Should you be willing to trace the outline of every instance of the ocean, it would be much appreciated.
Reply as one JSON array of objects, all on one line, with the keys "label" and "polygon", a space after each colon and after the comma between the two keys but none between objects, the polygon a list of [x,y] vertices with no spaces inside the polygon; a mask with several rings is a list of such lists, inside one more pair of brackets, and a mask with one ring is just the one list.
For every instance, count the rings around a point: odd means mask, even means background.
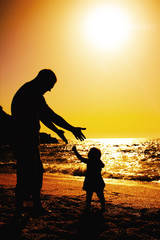
[{"label": "ocean", "polygon": [[[74,154],[72,150],[72,146],[76,145],[79,152],[82,156],[87,157],[88,152],[91,147],[96,147],[100,149],[102,153],[101,160],[104,162],[105,166],[102,170],[102,174],[104,178],[120,179],[138,181],[143,181],[160,183],[160,139],[136,138],[108,138],[104,139],[88,139],[82,142],[75,140],[70,140],[68,144],[64,144],[60,139],[58,144],[41,144],[40,147],[41,158],[43,163],[44,172],[48,173],[57,174],[63,174],[73,176],[78,176],[80,177],[85,175],[86,165],[85,163],[81,163]],[[16,160],[15,160],[12,152],[9,147],[1,147],[0,158],[0,173],[11,173],[16,171]]]}]

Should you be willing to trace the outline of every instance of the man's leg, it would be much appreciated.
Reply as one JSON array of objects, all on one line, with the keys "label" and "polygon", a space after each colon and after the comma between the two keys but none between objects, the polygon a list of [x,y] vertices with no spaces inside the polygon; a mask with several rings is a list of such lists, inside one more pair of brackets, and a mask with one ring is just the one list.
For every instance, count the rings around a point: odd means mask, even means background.
[{"label": "man's leg", "polygon": [[49,211],[42,207],[41,203],[41,199],[40,195],[43,181],[43,166],[41,161],[40,158],[39,148],[37,147],[35,150],[34,158],[34,162],[35,164],[33,178],[32,177],[33,185],[32,190],[33,204],[34,210],[33,208],[33,213],[36,217],[36,215],[41,215],[48,214],[49,212]]},{"label": "man's leg", "polygon": [[16,195],[16,215],[17,217],[21,217],[21,216],[23,212],[23,206],[24,200],[21,189],[18,183],[16,186],[15,197]]},{"label": "man's leg", "polygon": [[15,191],[16,203],[16,216],[22,217],[21,216],[23,212],[23,205],[25,197],[25,184],[24,186],[25,180],[24,182],[25,175],[24,168],[25,170],[24,162],[22,146],[16,146],[14,149],[14,154],[16,158],[17,162],[17,182]]}]

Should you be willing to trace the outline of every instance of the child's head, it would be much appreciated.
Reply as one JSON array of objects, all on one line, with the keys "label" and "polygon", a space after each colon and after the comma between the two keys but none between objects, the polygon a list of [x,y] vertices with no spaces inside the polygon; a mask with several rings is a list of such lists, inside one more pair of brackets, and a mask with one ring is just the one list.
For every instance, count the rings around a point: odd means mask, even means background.
[{"label": "child's head", "polygon": [[91,148],[88,154],[88,158],[91,159],[100,159],[101,157],[101,152],[98,148],[92,147],[94,148]]}]

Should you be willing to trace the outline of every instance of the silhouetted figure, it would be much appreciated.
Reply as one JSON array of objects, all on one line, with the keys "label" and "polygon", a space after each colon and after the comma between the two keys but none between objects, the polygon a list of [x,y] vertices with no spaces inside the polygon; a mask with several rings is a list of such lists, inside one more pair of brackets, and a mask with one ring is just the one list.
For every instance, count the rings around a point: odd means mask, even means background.
[{"label": "silhouetted figure", "polygon": [[44,123],[47,127],[56,132],[63,141],[67,143],[67,140],[64,135],[64,131],[57,128],[54,123],[59,126],[73,133],[76,138],[80,140],[84,140],[85,136],[83,135],[81,130],[83,130],[86,128],[74,127],[68,123],[60,116],[58,115],[47,105],[43,96],[46,92],[51,90],[54,86],[57,80],[55,75],[52,70],[46,69],[42,69],[38,74],[35,79],[31,81],[24,84],[17,92],[14,97],[12,101],[11,110],[13,119],[14,129],[14,136],[13,147],[15,156],[17,160],[17,174],[16,197],[16,202],[17,216],[22,216],[23,203],[26,198],[32,196],[34,207],[34,213],[43,213],[44,210],[41,205],[40,192],[42,186],[43,172],[43,168],[42,163],[40,159],[39,149],[38,147],[39,143],[39,139],[40,121]]},{"label": "silhouetted figure", "polygon": [[12,134],[13,126],[12,119],[11,115],[10,115],[3,111],[3,109],[0,105],[0,145],[6,145],[11,144],[12,140]]},{"label": "silhouetted figure", "polygon": [[88,158],[85,158],[80,155],[77,150],[75,146],[72,149],[77,157],[78,159],[87,164],[87,168],[84,183],[83,188],[86,192],[86,206],[87,210],[90,210],[91,205],[91,201],[93,193],[94,192],[96,192],[97,195],[100,200],[101,204],[101,207],[102,211],[105,211],[105,203],[104,192],[103,192],[105,185],[104,181],[102,177],[101,172],[102,168],[105,166],[103,162],[101,160],[101,151],[98,149],[94,147],[95,148],[91,148],[88,154]]}]

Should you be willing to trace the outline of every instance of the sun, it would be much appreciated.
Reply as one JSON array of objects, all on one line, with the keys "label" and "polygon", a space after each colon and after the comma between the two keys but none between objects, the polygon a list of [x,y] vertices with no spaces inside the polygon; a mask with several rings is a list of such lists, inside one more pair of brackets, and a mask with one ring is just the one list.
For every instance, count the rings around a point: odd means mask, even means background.
[{"label": "sun", "polygon": [[129,18],[125,12],[120,8],[113,6],[100,6],[93,9],[89,13],[86,19],[85,20],[85,34],[89,43],[99,48],[104,49],[115,49],[123,45],[127,40],[129,36],[129,32],[130,28]]}]

